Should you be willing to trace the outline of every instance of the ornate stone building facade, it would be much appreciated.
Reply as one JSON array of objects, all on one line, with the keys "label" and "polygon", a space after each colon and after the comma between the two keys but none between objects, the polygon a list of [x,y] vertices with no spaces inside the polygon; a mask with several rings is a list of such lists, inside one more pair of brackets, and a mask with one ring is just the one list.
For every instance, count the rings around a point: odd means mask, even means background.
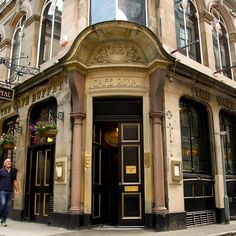
[{"label": "ornate stone building facade", "polygon": [[[116,0],[20,0],[4,0],[0,6],[1,64],[0,97],[0,134],[9,133],[18,138],[15,149],[3,149],[0,160],[10,157],[19,171],[18,178],[22,196],[14,200],[11,215],[14,219],[27,220],[72,228],[86,227],[104,224],[115,226],[139,226],[154,229],[158,231],[178,229],[205,224],[228,222],[236,217],[235,187],[236,167],[236,105],[236,67],[236,2],[232,0],[134,0],[128,1]],[[39,122],[56,124],[57,132],[54,136],[40,131]]]}]

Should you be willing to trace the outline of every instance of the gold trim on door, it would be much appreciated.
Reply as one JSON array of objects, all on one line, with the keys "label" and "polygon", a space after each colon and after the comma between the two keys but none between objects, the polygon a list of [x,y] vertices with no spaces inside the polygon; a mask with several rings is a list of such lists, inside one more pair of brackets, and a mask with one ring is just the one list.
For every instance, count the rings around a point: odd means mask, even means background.
[{"label": "gold trim on door", "polygon": [[[45,157],[44,164],[44,186],[49,186],[50,170],[48,171],[49,166],[50,168],[49,158],[48,158],[50,155],[50,150],[48,149],[46,150],[45,151],[45,155],[44,159]],[[48,173],[48,177],[47,175]]]},{"label": "gold trim on door", "polygon": [[[121,141],[122,143],[135,142],[140,142],[140,124],[138,123],[122,123],[121,126]],[[130,137],[125,136],[124,130],[125,131],[127,129],[131,129],[129,128],[136,129],[137,133],[137,134],[136,138],[133,138],[133,139]]]},{"label": "gold trim on door", "polygon": [[[122,193],[122,219],[142,219],[142,194],[140,193]],[[125,196],[138,196],[139,200],[139,214],[136,216],[125,216]]]},{"label": "gold trim on door", "polygon": [[[141,168],[140,151],[140,145],[138,144],[124,144],[126,145],[121,145],[121,180],[122,184],[128,185],[141,184]],[[126,148],[137,148],[137,155],[138,153],[137,160],[138,162],[136,166],[133,162],[132,165],[125,165],[124,162],[125,164],[124,149]],[[129,182],[125,181],[125,175],[137,175],[138,177],[138,181],[133,182]]]},{"label": "gold trim on door", "polygon": [[[93,219],[95,219],[101,217],[101,194],[100,193],[98,194],[94,193],[96,194],[93,194],[93,213],[92,211],[93,215]],[[94,208],[95,210],[95,203],[96,205],[95,198],[96,196],[94,195],[97,195],[99,199],[98,200],[98,215],[95,215]]]},{"label": "gold trim on door", "polygon": [[43,198],[43,216],[48,216],[48,210],[49,198],[49,194],[48,193],[44,193]]},{"label": "gold trim on door", "polygon": [[40,197],[40,193],[35,193],[34,204],[34,215],[39,215],[40,213],[40,201],[41,201]]},{"label": "gold trim on door", "polygon": [[36,155],[36,173],[35,182],[35,186],[40,186],[41,184],[41,171],[40,166],[41,168],[40,162],[42,154],[43,155],[42,151],[38,151]]}]

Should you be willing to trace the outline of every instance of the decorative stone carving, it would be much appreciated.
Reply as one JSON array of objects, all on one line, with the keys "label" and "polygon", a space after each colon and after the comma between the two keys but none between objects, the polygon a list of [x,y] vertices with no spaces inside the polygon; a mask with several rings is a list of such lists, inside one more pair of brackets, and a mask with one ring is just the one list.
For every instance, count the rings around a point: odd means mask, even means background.
[{"label": "decorative stone carving", "polygon": [[123,41],[119,42],[110,41],[98,46],[92,50],[91,57],[90,56],[87,62],[87,65],[91,65],[96,64],[94,65],[111,64],[118,64],[127,63],[134,64],[132,63],[139,64],[145,64],[145,60],[142,51],[139,47],[139,46],[131,42],[127,42]]}]

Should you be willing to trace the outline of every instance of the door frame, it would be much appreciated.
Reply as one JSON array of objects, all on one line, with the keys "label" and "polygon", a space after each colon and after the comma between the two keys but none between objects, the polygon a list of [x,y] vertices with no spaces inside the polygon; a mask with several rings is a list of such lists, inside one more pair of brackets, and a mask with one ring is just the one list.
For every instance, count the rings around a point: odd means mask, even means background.
[{"label": "door frame", "polygon": [[[27,155],[26,174],[26,178],[25,197],[24,201],[25,201],[24,219],[31,221],[42,223],[50,224],[52,220],[53,204],[53,188],[54,170],[55,148],[55,144],[54,142],[52,143],[46,143],[37,145],[33,145],[28,147]],[[49,200],[48,203],[48,212],[47,216],[37,217],[35,217],[34,212],[34,208],[35,200],[34,195],[36,191],[34,187],[34,183],[36,179],[36,174],[34,170],[36,166],[36,160],[32,160],[32,158],[39,150],[50,150],[50,175],[48,189]]]},{"label": "door frame", "polygon": [[[128,102],[137,102],[141,108],[135,108],[140,109],[137,114],[135,109],[129,115],[129,111],[125,110],[126,114],[119,114],[119,113],[111,115],[109,112],[105,114],[99,112],[97,117],[95,113],[93,116],[92,128],[98,122],[116,122],[119,124],[131,124],[138,123],[140,139],[139,143],[140,147],[139,146],[140,164],[139,162],[140,168],[140,175],[141,183],[138,188],[142,196],[139,198],[142,200],[139,200],[141,205],[140,209],[141,215],[140,217],[122,217],[123,213],[123,210],[119,212],[119,226],[144,226],[145,222],[145,192],[144,185],[145,187],[144,172],[145,168],[144,167],[144,153],[143,130],[143,104],[142,97],[134,97],[130,98],[126,98]],[[93,186],[93,155],[91,152],[91,196],[93,196],[93,190],[92,192]],[[119,141],[119,157],[121,153],[121,138]],[[93,211],[93,197],[91,197],[91,214]],[[118,99],[120,98],[116,97],[117,100],[113,103],[116,105],[115,102],[119,102],[125,99],[124,98]],[[120,197],[119,205],[122,206],[122,201],[123,194]],[[122,169],[121,162],[117,168],[118,168],[121,175],[121,167]],[[103,100],[110,102],[112,98],[110,97]],[[129,194],[133,197],[136,193],[132,195],[131,191],[124,194]],[[125,145],[129,145],[128,141]],[[123,192],[125,188],[122,186]],[[132,184],[130,185],[136,185],[136,183]],[[94,104],[93,100],[92,102],[93,106]],[[102,107],[101,105],[100,103],[100,107]],[[121,180],[120,178],[120,182],[122,182]],[[128,191],[130,191],[130,187],[129,189]],[[136,187],[138,186],[133,186]]]}]

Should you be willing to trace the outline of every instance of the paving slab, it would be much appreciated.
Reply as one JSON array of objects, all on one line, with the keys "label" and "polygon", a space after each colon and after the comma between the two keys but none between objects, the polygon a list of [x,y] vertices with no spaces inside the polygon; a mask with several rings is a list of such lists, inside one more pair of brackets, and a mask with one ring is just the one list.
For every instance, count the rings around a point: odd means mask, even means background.
[{"label": "paving slab", "polygon": [[230,224],[216,224],[194,227],[189,228],[184,230],[180,230],[161,232],[157,232],[152,230],[148,230],[141,228],[126,228],[114,227],[106,226],[94,227],[90,229],[72,230],[68,230],[63,228],[49,226],[49,225],[30,222],[14,221],[9,218],[7,227],[0,227],[0,236],[114,236],[118,235],[125,236],[236,236],[236,221],[231,221]]}]

